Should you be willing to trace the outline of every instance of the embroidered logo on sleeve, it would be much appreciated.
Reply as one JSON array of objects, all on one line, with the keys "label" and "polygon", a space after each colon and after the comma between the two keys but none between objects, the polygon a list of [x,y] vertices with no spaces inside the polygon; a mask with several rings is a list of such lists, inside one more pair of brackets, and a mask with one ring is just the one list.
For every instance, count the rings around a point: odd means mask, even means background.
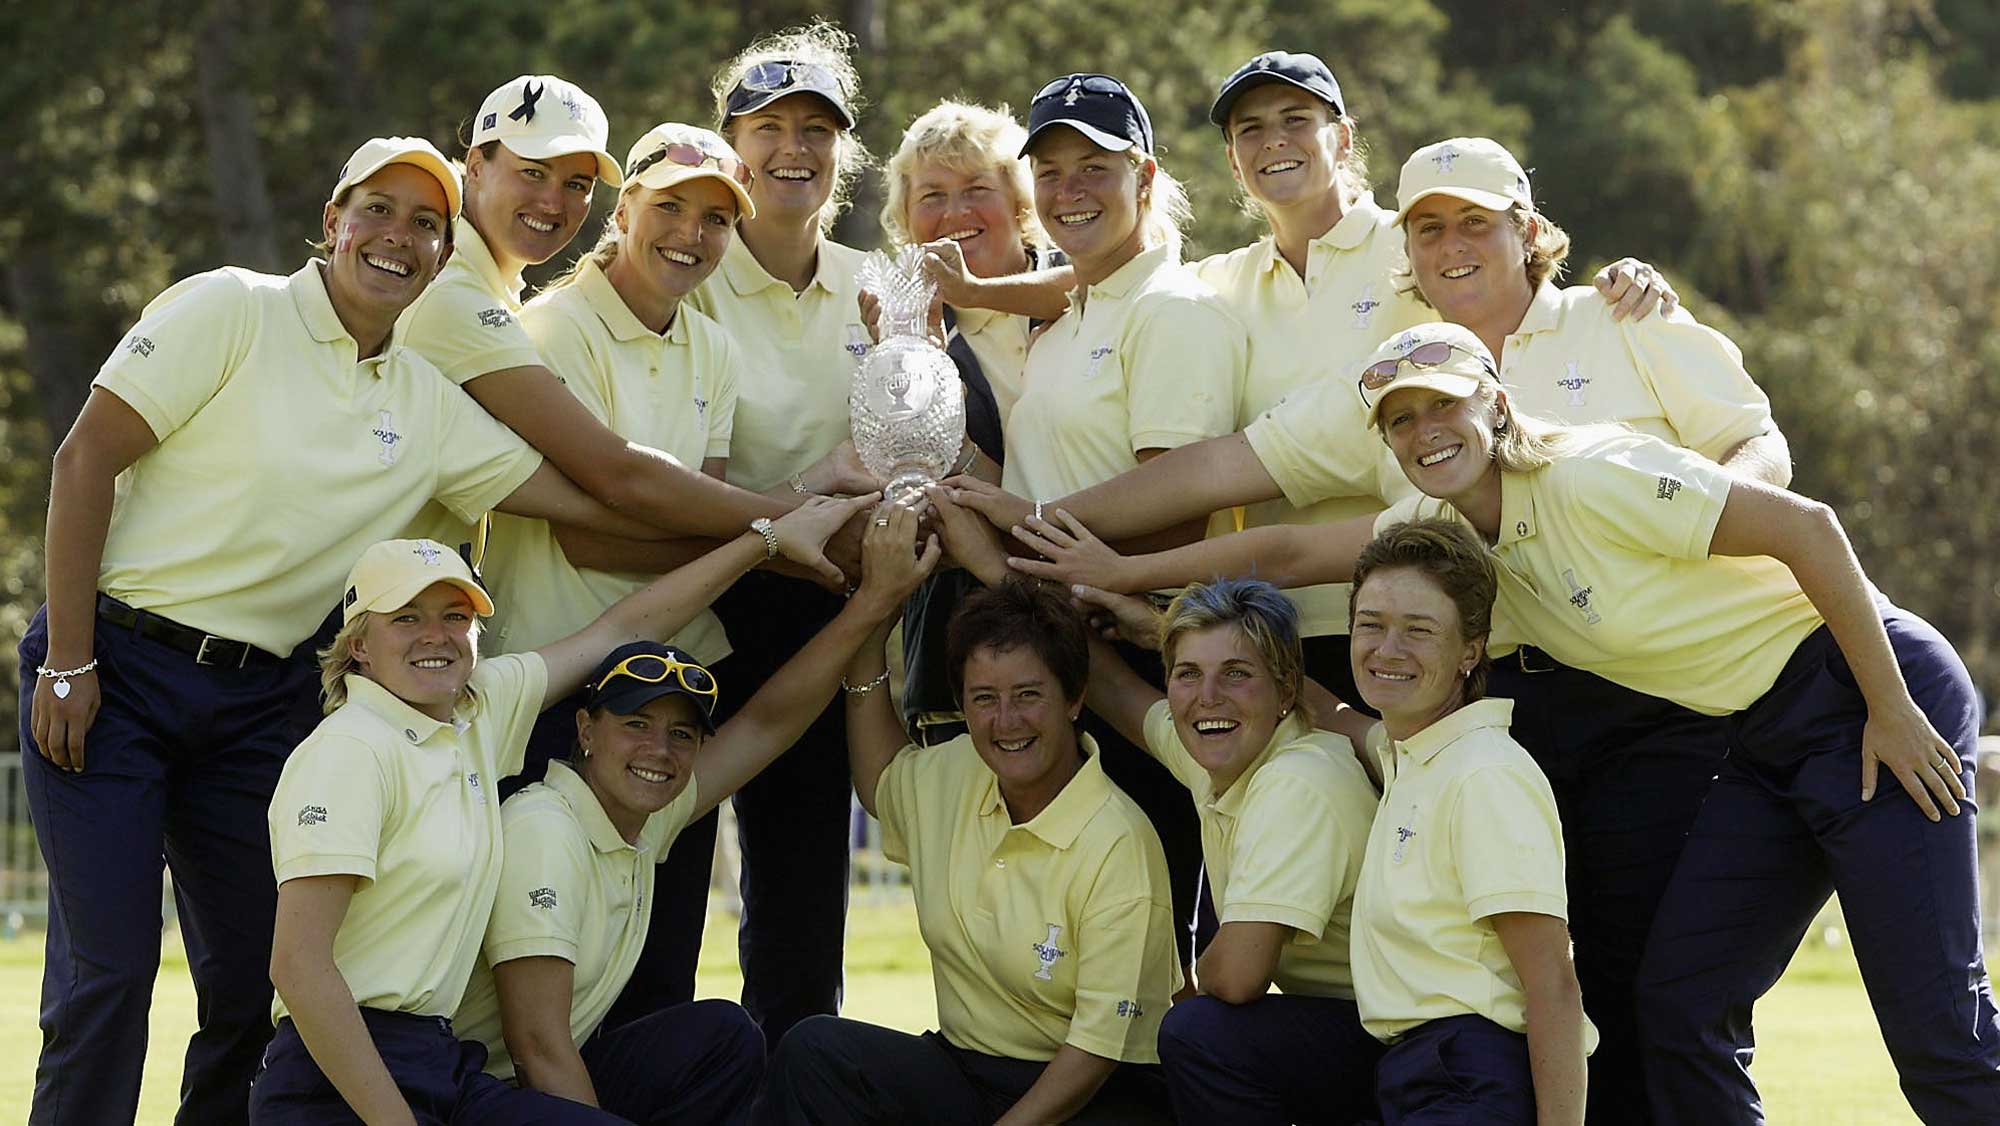
[{"label": "embroidered logo on sleeve", "polygon": [[1582,616],[1586,624],[1595,625],[1600,623],[1602,617],[1590,606],[1594,588],[1579,583],[1576,578],[1572,569],[1565,569],[1561,575],[1569,591],[1567,600]]},{"label": "embroidered logo on sleeve", "polygon": [[529,903],[532,907],[545,911],[551,911],[557,908],[558,904],[557,892],[551,887],[541,887],[528,892]]},{"label": "embroidered logo on sleeve", "polygon": [[387,410],[378,411],[377,424],[369,430],[381,446],[378,456],[380,463],[385,466],[394,466],[400,454],[400,446],[403,436],[395,430],[391,412]]},{"label": "embroidered logo on sleeve", "polygon": [[487,328],[500,328],[514,323],[515,319],[509,311],[503,308],[495,307],[479,311],[477,315],[481,325]]},{"label": "embroidered logo on sleeve", "polygon": [[327,823],[329,816],[327,808],[316,805],[306,805],[300,809],[297,819],[298,825],[302,827],[309,827]]},{"label": "embroidered logo on sleeve", "polygon": [[1127,1019],[1136,1019],[1144,1015],[1144,1010],[1137,1002],[1127,999],[1121,999],[1115,1005],[1115,1016]]},{"label": "embroidered logo on sleeve", "polygon": [[126,351],[143,358],[150,357],[155,350],[156,344],[149,338],[135,334],[126,341]]},{"label": "embroidered logo on sleeve", "polygon": [[1034,975],[1037,979],[1046,981],[1053,980],[1052,971],[1058,959],[1066,955],[1068,951],[1061,949],[1058,945],[1062,927],[1051,922],[1048,926],[1046,941],[1033,943],[1032,947],[1041,965]]},{"label": "embroidered logo on sleeve", "polygon": [[1665,501],[1671,501],[1684,486],[1684,482],[1676,476],[1669,474],[1661,474],[1658,479],[1656,498]]},{"label": "embroidered logo on sleeve", "polygon": [[1568,407],[1579,408],[1586,406],[1585,389],[1591,381],[1581,374],[1579,361],[1573,359],[1566,361],[1566,374],[1556,381],[1556,385],[1568,391]]}]

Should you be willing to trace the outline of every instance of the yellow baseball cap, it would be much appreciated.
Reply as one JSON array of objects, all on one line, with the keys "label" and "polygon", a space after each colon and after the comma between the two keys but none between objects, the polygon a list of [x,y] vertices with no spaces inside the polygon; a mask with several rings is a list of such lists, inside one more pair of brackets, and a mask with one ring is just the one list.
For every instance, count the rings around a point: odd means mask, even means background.
[{"label": "yellow baseball cap", "polygon": [[598,179],[612,188],[621,186],[624,177],[618,162],[608,151],[608,121],[598,102],[576,85],[551,75],[522,75],[502,85],[487,96],[477,114],[469,144],[473,148],[497,140],[518,156],[538,160],[579,153],[590,153],[598,159]]},{"label": "yellow baseball cap", "polygon": [[1484,343],[1466,327],[1446,322],[1423,324],[1392,336],[1377,348],[1361,371],[1358,385],[1370,427],[1378,426],[1380,404],[1391,392],[1406,387],[1425,388],[1458,398],[1469,398],[1485,383],[1499,384],[1498,372]]},{"label": "yellow baseball cap", "polygon": [[1517,204],[1525,208],[1533,208],[1528,177],[1514,156],[1503,146],[1491,139],[1458,137],[1420,148],[1408,158],[1401,170],[1397,196],[1399,208],[1394,221],[1401,226],[1412,206],[1430,195],[1448,195],[1490,210],[1504,211]]},{"label": "yellow baseball cap", "polygon": [[342,167],[328,200],[336,200],[344,193],[388,165],[399,163],[411,164],[433,175],[443,188],[449,211],[448,219],[456,219],[461,207],[462,196],[459,176],[454,166],[429,142],[421,138],[393,136],[372,138],[358,147]]},{"label": "yellow baseball cap", "polygon": [[478,616],[489,616],[495,611],[493,602],[462,557],[440,543],[427,539],[397,539],[378,542],[367,548],[349,573],[343,599],[343,624],[351,622],[363,612],[390,612],[401,608],[434,583],[445,582],[460,588],[468,595]]},{"label": "yellow baseball cap", "polygon": [[628,153],[626,190],[635,187],[658,189],[699,177],[715,178],[728,186],[736,197],[740,218],[751,218],[756,213],[747,188],[753,174],[724,137],[709,129],[669,121],[654,127],[635,142]]}]

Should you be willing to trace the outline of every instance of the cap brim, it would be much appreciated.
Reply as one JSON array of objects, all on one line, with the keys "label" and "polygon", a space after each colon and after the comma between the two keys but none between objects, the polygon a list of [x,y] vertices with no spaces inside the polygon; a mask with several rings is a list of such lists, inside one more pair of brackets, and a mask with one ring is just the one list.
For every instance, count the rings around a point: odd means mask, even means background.
[{"label": "cap brim", "polygon": [[429,173],[438,181],[445,194],[449,213],[447,218],[456,220],[461,210],[462,204],[461,188],[455,170],[439,156],[419,150],[412,150],[391,155],[349,177],[338,186],[336,192],[359,185],[383,169],[394,164],[409,164]]},{"label": "cap brim", "polygon": [[1379,426],[1380,406],[1392,392],[1411,387],[1432,390],[1460,399],[1470,398],[1476,393],[1484,379],[1440,369],[1421,369],[1402,375],[1371,395],[1368,424],[1371,428]]},{"label": "cap brim", "polygon": [[814,84],[796,83],[778,90],[758,92],[747,92],[747,100],[739,107],[731,110],[727,116],[734,117],[759,110],[785,97],[806,94],[816,95],[829,104],[839,115],[847,129],[854,130],[858,124],[856,118],[841,100],[838,91],[829,91]]},{"label": "cap brim", "polygon": [[1421,191],[1408,201],[1399,201],[1399,208],[1394,219],[1394,224],[1400,226],[1414,206],[1425,199],[1440,195],[1463,200],[1489,210],[1507,211],[1519,201],[1513,197],[1477,189],[1453,187],[1435,187]]},{"label": "cap brim", "polygon": [[1257,71],[1242,76],[1220,90],[1209,112],[1209,120],[1218,127],[1227,128],[1228,116],[1236,101],[1252,89],[1266,84],[1281,83],[1294,86],[1333,108],[1337,116],[1342,110],[1338,103],[1328,100],[1323,93],[1290,77],[1267,71]]},{"label": "cap brim", "polygon": [[581,134],[564,134],[545,138],[513,137],[497,138],[508,150],[521,157],[537,160],[547,160],[557,157],[583,153],[597,157],[599,181],[613,188],[622,187],[623,171],[617,160],[588,137]]},{"label": "cap brim", "polygon": [[393,612],[407,605],[426,589],[438,583],[453,585],[466,593],[477,615],[483,617],[492,616],[495,608],[490,595],[476,584],[455,576],[438,577],[425,575],[407,581],[384,592],[368,604],[349,607],[343,619],[349,621],[363,611],[382,613]]},{"label": "cap brim", "polygon": [[1076,119],[1060,118],[1044,122],[1029,133],[1016,158],[1026,158],[1039,138],[1055,127],[1065,126],[1076,130],[1098,147],[1107,151],[1120,152],[1136,149],[1137,143],[1128,138],[1108,133],[1088,123]]},{"label": "cap brim", "polygon": [[716,169],[705,166],[698,168],[663,162],[648,168],[626,185],[627,189],[637,187],[652,189],[665,188],[697,178],[712,178],[728,186],[736,198],[740,219],[754,218],[755,209],[747,189],[732,177]]},{"label": "cap brim", "polygon": [[703,704],[703,698],[682,687],[671,678],[655,683],[633,680],[628,677],[621,679],[619,686],[587,706],[592,710],[602,710],[621,715],[631,715],[655,700],[669,696],[684,696],[693,703],[696,715],[705,732],[712,735],[716,730],[713,719]]}]

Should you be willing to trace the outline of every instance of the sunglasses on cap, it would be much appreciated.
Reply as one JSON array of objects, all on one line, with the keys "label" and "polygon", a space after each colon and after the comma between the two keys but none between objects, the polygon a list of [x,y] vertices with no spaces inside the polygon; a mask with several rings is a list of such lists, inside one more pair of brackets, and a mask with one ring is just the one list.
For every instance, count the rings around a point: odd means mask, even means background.
[{"label": "sunglasses on cap", "polygon": [[626,173],[627,180],[635,180],[640,174],[664,160],[683,167],[700,168],[712,160],[717,169],[740,184],[748,185],[751,179],[750,169],[734,156],[710,151],[694,143],[678,142],[665,145],[635,163]]},{"label": "sunglasses on cap", "polygon": [[711,713],[718,697],[719,685],[713,675],[705,667],[653,654],[636,654],[621,661],[591,687],[592,695],[602,694],[606,686],[621,677],[654,685],[672,677],[689,693],[703,700],[703,709]]},{"label": "sunglasses on cap", "polygon": [[1131,96],[1127,88],[1118,80],[1102,75],[1066,76],[1050,81],[1034,97],[1031,102],[1038,102],[1055,97],[1063,96],[1074,87],[1086,93],[1116,96],[1128,100]]},{"label": "sunglasses on cap", "polygon": [[1483,369],[1497,382],[1497,371],[1485,356],[1448,341],[1432,341],[1417,346],[1402,355],[1377,361],[1363,370],[1357,385],[1365,408],[1368,404],[1367,393],[1381,390],[1395,380],[1405,363],[1421,368],[1436,368],[1447,362],[1455,351],[1478,359]]},{"label": "sunglasses on cap", "polygon": [[744,89],[760,93],[768,93],[789,88],[796,84],[838,90],[839,86],[831,71],[819,64],[794,62],[787,60],[774,60],[756,64],[747,69],[737,85]]}]

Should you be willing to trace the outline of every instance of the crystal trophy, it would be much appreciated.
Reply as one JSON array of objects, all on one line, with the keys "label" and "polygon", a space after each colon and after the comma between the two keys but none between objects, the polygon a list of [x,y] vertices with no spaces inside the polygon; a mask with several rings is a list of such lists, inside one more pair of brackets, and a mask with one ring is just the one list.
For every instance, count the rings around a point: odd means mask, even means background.
[{"label": "crystal trophy", "polygon": [[924,251],[921,246],[906,246],[893,258],[879,251],[869,254],[858,273],[858,283],[880,301],[880,342],[866,353],[856,370],[850,392],[851,433],[863,467],[886,483],[884,497],[894,503],[946,476],[958,458],[965,438],[965,405],[955,362],[927,339],[927,321],[936,286],[922,271]]}]

